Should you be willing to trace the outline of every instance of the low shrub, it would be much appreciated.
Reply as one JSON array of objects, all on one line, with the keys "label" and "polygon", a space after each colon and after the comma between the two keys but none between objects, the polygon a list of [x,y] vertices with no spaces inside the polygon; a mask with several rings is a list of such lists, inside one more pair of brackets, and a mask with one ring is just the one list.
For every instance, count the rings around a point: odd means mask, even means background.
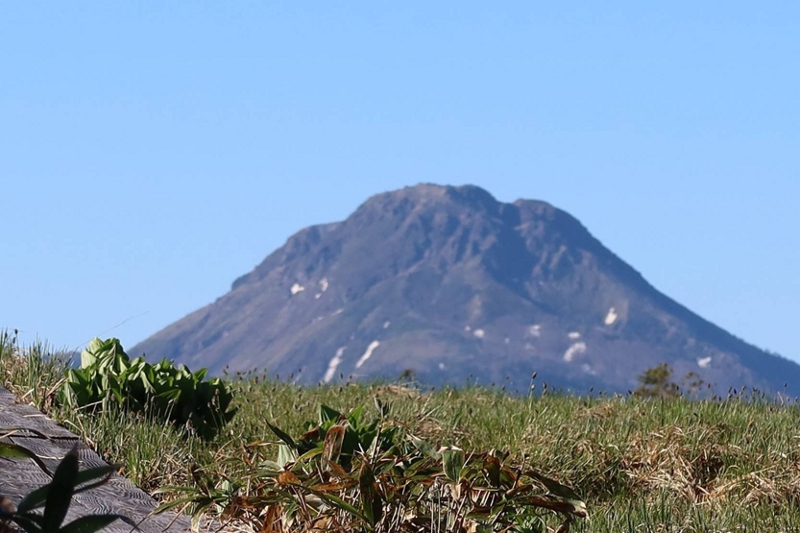
[{"label": "low shrub", "polygon": [[232,419],[236,410],[229,407],[233,396],[228,386],[218,378],[205,381],[207,370],[203,369],[193,373],[183,365],[177,367],[166,359],[156,364],[150,364],[141,357],[131,360],[117,338],[113,338],[102,341],[96,337],[81,354],[81,368],[67,370],[66,379],[60,391],[59,398],[62,403],[75,407],[91,409],[107,409],[113,405],[135,412],[140,412],[170,421],[187,429],[205,439],[212,439],[226,423]]}]

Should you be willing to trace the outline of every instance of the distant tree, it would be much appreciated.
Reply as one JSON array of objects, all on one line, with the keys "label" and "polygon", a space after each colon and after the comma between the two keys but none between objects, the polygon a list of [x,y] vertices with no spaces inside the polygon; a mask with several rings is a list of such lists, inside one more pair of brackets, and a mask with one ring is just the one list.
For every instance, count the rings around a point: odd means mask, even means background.
[{"label": "distant tree", "polygon": [[641,383],[634,393],[637,396],[648,398],[674,398],[679,396],[680,390],[680,386],[671,380],[673,372],[669,364],[663,363],[647,370],[636,379]]},{"label": "distant tree", "polygon": [[397,381],[404,382],[409,382],[409,383],[414,381],[416,377],[416,372],[412,369],[408,368],[403,371],[399,377]]},{"label": "distant tree", "polygon": [[689,396],[696,398],[701,395],[705,387],[710,385],[695,372],[688,372],[681,381],[681,387]]}]

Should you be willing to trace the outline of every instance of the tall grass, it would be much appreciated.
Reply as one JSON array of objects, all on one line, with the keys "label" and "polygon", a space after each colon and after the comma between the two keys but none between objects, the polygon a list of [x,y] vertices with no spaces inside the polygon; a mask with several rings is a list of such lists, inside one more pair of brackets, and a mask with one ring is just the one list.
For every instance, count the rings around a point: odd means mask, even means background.
[{"label": "tall grass", "polygon": [[49,410],[52,406],[56,391],[64,379],[65,371],[69,364],[69,355],[65,352],[56,350],[45,341],[38,340],[31,344],[26,346],[18,344],[17,331],[0,330],[0,371],[2,375],[2,385],[14,392],[22,400],[32,404],[42,410]]},{"label": "tall grass", "polygon": [[252,464],[277,454],[276,440],[266,424],[270,420],[294,436],[303,432],[305,421],[315,420],[320,403],[345,412],[356,405],[365,405],[377,416],[373,401],[376,396],[392,404],[391,417],[414,434],[442,445],[455,445],[467,450],[506,449],[543,473],[573,487],[589,506],[590,520],[572,526],[577,531],[617,532],[622,531],[800,531],[800,408],[795,404],[782,405],[760,396],[737,394],[717,401],[680,398],[657,400],[629,396],[581,397],[553,394],[514,397],[494,388],[467,387],[458,389],[425,390],[385,383],[351,383],[332,386],[302,387],[252,374],[230,378],[239,414],[214,441],[208,442],[185,436],[169,425],[127,413],[110,411],[93,415],[59,407],[51,399],[63,375],[63,363],[43,344],[20,348],[8,333],[0,337],[0,366],[5,386],[78,433],[110,462],[124,465],[126,476],[149,492],[168,484],[190,486],[196,482],[191,470],[199,468],[220,485],[226,480],[242,484],[246,492]]}]

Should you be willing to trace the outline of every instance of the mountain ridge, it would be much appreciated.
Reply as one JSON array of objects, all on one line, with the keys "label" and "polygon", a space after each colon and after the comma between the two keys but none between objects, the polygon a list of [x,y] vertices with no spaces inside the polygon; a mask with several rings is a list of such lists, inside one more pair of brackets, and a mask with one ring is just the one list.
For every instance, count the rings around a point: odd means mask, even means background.
[{"label": "mountain ridge", "polygon": [[155,358],[165,357],[220,373],[224,368],[242,372],[255,366],[306,383],[336,380],[330,375],[394,378],[409,369],[429,383],[462,383],[468,379],[508,382],[521,389],[533,371],[555,384],[577,390],[590,387],[621,392],[635,386],[638,373],[665,361],[680,375],[694,371],[723,390],[730,386],[781,390],[784,379],[792,382],[791,392],[800,394],[800,366],[749,345],[658,291],[636,270],[601,244],[575,217],[543,201],[522,199],[502,204],[480,187],[424,184],[371,196],[343,221],[303,228],[250,272],[236,279],[227,294],[152,336],[133,348]]}]

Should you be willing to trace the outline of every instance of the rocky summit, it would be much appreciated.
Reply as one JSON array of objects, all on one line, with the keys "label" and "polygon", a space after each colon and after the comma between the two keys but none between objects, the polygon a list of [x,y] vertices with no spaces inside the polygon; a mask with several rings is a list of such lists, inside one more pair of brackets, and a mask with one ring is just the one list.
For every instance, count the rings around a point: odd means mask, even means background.
[{"label": "rocky summit", "polygon": [[639,273],[606,248],[571,215],[545,202],[526,200],[503,204],[475,185],[455,187],[423,184],[371,197],[343,222],[312,226],[298,232],[249,273],[236,280],[227,294],[146,339],[130,352],[153,359],[172,358],[193,368],[208,367],[213,374],[257,369],[309,384],[361,378],[397,379],[404,372],[427,384],[492,383],[526,391],[532,373],[552,385],[584,393],[591,388],[620,393],[637,387],[637,375],[663,362],[672,366],[676,380],[692,371],[723,395],[731,387],[748,386],[800,396],[800,365],[747,344],[654,289]]}]

